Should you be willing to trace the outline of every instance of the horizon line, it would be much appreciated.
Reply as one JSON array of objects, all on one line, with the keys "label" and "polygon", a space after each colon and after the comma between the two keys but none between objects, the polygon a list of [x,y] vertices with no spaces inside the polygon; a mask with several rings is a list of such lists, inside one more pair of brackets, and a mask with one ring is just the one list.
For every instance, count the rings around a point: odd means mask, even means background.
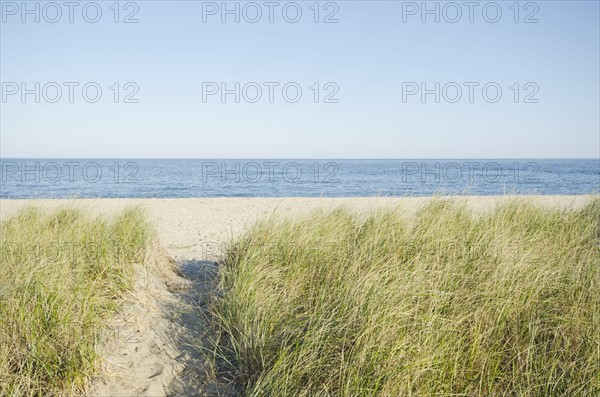
[{"label": "horizon line", "polygon": [[318,157],[6,157],[0,156],[0,161],[7,160],[107,160],[352,160],[356,161],[381,160],[596,160],[600,161],[600,158],[586,157],[471,157],[451,157],[453,158],[433,157],[429,158],[425,157],[421,158],[417,157],[395,158],[366,158]]}]

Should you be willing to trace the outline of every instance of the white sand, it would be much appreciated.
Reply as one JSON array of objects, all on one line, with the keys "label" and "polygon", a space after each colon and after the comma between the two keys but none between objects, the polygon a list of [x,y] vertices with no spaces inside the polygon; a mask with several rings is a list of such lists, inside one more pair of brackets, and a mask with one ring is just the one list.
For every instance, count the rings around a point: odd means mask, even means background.
[{"label": "white sand", "polygon": [[[317,208],[332,208],[342,205],[358,211],[367,211],[374,208],[402,206],[414,211],[431,199],[427,197],[393,198],[365,198],[346,197],[342,198],[201,198],[179,199],[90,199],[68,200],[0,200],[0,220],[24,206],[34,204],[48,209],[60,206],[71,205],[84,208],[93,214],[113,214],[129,206],[140,205],[146,209],[157,230],[161,243],[171,257],[177,260],[216,259],[215,249],[221,248],[230,238],[238,236],[258,219],[274,213],[279,215],[290,216],[305,214]],[[546,207],[562,208],[579,207],[585,204],[591,196],[520,196]],[[470,196],[466,198],[468,206],[476,210],[492,209],[496,204],[510,200],[512,196]]]},{"label": "white sand", "polygon": [[[344,206],[362,213],[377,208],[401,206],[409,211],[415,211],[427,202],[429,198],[196,198],[192,199],[91,199],[69,200],[0,200],[0,221],[25,206],[34,205],[49,209],[67,205],[82,208],[93,215],[112,215],[127,207],[139,205],[146,210],[158,233],[159,241],[169,255],[177,261],[185,277],[180,277],[169,271],[140,272],[137,288],[113,325],[117,338],[108,342],[104,350],[104,370],[101,376],[93,380],[88,396],[121,396],[138,395],[153,396],[184,395],[227,396],[236,394],[234,389],[207,371],[205,363],[190,344],[202,344],[202,333],[206,328],[198,314],[209,293],[216,270],[215,264],[205,260],[215,260],[230,239],[238,236],[259,218],[271,215],[292,216],[306,214],[315,209]],[[577,208],[583,206],[592,196],[527,196],[531,201],[548,208]],[[491,209],[497,204],[511,200],[510,196],[472,197],[466,198],[468,206],[476,212]]]}]

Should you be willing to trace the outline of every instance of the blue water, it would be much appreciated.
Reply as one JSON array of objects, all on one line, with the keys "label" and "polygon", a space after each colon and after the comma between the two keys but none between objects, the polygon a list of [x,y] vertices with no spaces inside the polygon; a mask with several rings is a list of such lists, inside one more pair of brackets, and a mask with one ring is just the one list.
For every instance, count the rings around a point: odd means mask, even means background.
[{"label": "blue water", "polygon": [[166,160],[146,159],[142,160],[88,159],[1,159],[0,198],[134,197],[138,198],[223,197],[344,196],[420,196],[435,194],[501,195],[508,194],[587,194],[600,192],[600,161],[591,159],[587,160],[196,160]]}]

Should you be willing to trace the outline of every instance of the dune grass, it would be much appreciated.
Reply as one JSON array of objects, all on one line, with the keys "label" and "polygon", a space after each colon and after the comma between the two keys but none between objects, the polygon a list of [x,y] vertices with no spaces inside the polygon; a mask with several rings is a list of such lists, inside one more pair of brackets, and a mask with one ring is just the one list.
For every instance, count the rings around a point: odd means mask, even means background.
[{"label": "dune grass", "polygon": [[271,219],[255,226],[244,238],[231,246],[222,263],[218,295],[210,306],[214,322],[212,357],[219,370],[231,374],[250,396],[600,396],[600,199],[594,198],[584,209],[567,211],[542,209],[518,200],[487,213],[473,214],[462,204],[438,199],[411,218],[396,210],[379,211],[362,218],[344,209],[316,213],[299,220]]},{"label": "dune grass", "polygon": [[62,209],[46,214],[33,207],[24,210],[2,223],[0,229],[0,396],[37,396],[70,395],[81,392],[89,378],[98,368],[98,344],[102,342],[103,330],[133,285],[135,273],[135,263],[140,264],[153,253],[153,233],[139,208],[127,210],[110,220],[88,217],[78,210]]}]

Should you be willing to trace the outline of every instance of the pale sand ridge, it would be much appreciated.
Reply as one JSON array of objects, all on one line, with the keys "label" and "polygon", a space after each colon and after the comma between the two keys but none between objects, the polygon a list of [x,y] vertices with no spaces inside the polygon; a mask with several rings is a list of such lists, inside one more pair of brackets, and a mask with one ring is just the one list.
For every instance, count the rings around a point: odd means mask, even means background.
[{"label": "pale sand ridge", "polygon": [[[309,213],[318,208],[330,209],[340,206],[346,206],[359,212],[379,208],[401,206],[409,210],[416,210],[429,201],[431,197],[404,197],[400,198],[376,197],[303,198],[236,198],[128,199],[89,199],[67,200],[60,199],[20,200],[0,200],[0,219],[26,205],[37,205],[43,208],[52,208],[68,205],[80,207],[93,214],[111,215],[129,206],[140,205],[146,210],[158,233],[160,242],[170,256],[177,260],[189,260],[216,259],[214,252],[215,245],[221,246],[232,238],[238,236],[258,219],[274,214],[285,216],[295,216]],[[574,196],[518,196],[545,207],[558,208],[581,207],[591,196],[578,195]],[[513,196],[465,196],[468,206],[476,211],[494,208],[496,204],[510,200]]]}]

